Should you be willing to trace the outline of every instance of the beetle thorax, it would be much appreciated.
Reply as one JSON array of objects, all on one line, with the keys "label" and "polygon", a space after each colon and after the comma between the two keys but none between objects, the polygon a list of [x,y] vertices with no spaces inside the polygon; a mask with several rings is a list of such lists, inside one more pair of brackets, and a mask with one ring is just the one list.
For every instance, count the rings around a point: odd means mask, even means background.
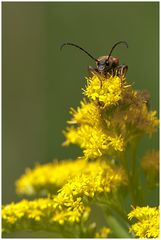
[{"label": "beetle thorax", "polygon": [[119,66],[119,58],[117,57],[110,56],[110,58],[107,54],[106,56],[101,56],[97,59],[100,64],[104,64],[102,63],[106,64],[105,63],[108,59],[109,64],[112,65],[113,64],[117,66],[118,64]]}]

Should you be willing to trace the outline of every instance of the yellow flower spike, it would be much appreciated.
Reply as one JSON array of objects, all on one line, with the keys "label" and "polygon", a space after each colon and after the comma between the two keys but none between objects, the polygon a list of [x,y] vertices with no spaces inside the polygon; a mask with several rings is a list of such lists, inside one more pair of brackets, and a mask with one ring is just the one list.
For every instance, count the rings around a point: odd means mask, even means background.
[{"label": "yellow flower spike", "polygon": [[124,90],[126,85],[125,84],[125,80],[123,81],[122,79],[115,75],[116,76],[110,76],[108,79],[102,76],[99,76],[95,74],[92,74],[94,75],[90,78],[87,78],[87,86],[85,90],[84,89],[84,94],[90,99],[95,100],[93,101],[97,100],[102,103],[103,103],[105,107],[111,106],[113,105],[117,105],[120,100],[122,99]]},{"label": "yellow flower spike", "polygon": [[[28,169],[25,173],[25,174],[20,177],[21,178],[17,180],[16,185],[16,189],[18,194],[34,195],[34,194],[39,193],[45,193],[45,189],[46,190],[46,194],[51,191],[52,193],[57,191],[57,189],[63,186],[68,180],[74,176],[78,175],[86,166],[86,161],[83,159],[79,159],[75,161],[73,160],[69,160],[59,161],[61,162],[56,161],[51,163],[40,165],[35,165],[37,166],[33,169]],[[33,189],[30,192],[29,189]]]},{"label": "yellow flower spike", "polygon": [[53,198],[53,205],[56,212],[51,220],[60,224],[65,224],[65,222],[69,222],[73,223],[75,222],[84,221],[83,218],[87,219],[87,215],[90,213],[89,208],[85,206],[83,198],[86,196],[87,200],[88,199],[94,198],[95,194],[106,192],[110,193],[116,191],[121,184],[126,185],[126,177],[124,171],[121,169],[112,167],[104,161],[99,161],[95,162],[86,162],[86,166],[82,172],[77,176],[71,179],[59,190],[59,194]]},{"label": "yellow flower spike", "polygon": [[65,133],[66,140],[64,145],[75,144],[79,145],[81,147],[86,158],[94,158],[99,157],[105,154],[111,155],[115,154],[115,151],[124,151],[128,143],[132,142],[136,137],[141,136],[146,133],[151,134],[155,131],[159,123],[159,122],[156,116],[156,111],[148,111],[149,94],[145,91],[135,91],[131,86],[126,84],[126,79],[119,78],[118,76],[110,76],[107,78],[93,74],[93,76],[87,80],[88,84],[84,93],[91,101],[84,100],[81,105],[77,110],[71,110],[72,118],[68,123],[73,125],[68,127]]},{"label": "yellow flower spike", "polygon": [[75,222],[84,221],[83,218],[87,219],[87,215],[90,213],[89,208],[85,206],[83,198],[86,196],[87,200],[88,199],[94,198],[95,194],[97,194],[105,192],[109,193],[114,192],[122,185],[126,185],[126,177],[124,171],[121,169],[112,167],[103,161],[96,162],[86,162],[86,168],[81,173],[70,180],[59,190],[59,194],[53,199],[53,205],[56,209],[56,213],[51,220],[60,224],[64,224],[67,222],[73,223]]},{"label": "yellow flower spike", "polygon": [[130,231],[130,232],[134,232],[137,237],[142,238],[157,238],[161,237],[159,235],[159,208],[155,207],[151,207],[147,206],[148,207],[137,207],[132,210],[128,215],[128,218],[131,220],[133,218],[137,219],[137,222],[131,226]]},{"label": "yellow flower spike", "polygon": [[[94,162],[92,163],[87,163],[92,166],[90,166],[91,171],[89,172],[85,172],[79,175],[72,179],[66,184],[63,187],[60,191],[58,195],[55,199],[55,201],[59,201],[59,204],[61,204],[60,199],[62,199],[62,204],[68,203],[72,200],[71,199],[75,201],[79,204],[82,202],[81,198],[85,195],[89,197],[93,198],[96,193],[115,191],[116,191],[119,186],[123,184],[124,186],[126,183],[126,178],[125,174],[123,170],[119,168],[114,168],[109,165],[105,162]],[[69,197],[72,196],[72,198]]]},{"label": "yellow flower spike", "polygon": [[108,136],[106,132],[102,129],[100,127],[94,126],[84,125],[84,124],[76,128],[68,128],[66,134],[65,132],[66,140],[66,145],[70,144],[70,143],[79,145],[84,151],[85,157],[89,158],[93,158],[102,156],[102,155],[110,150],[121,151],[123,151],[125,146],[123,137],[121,136]]}]

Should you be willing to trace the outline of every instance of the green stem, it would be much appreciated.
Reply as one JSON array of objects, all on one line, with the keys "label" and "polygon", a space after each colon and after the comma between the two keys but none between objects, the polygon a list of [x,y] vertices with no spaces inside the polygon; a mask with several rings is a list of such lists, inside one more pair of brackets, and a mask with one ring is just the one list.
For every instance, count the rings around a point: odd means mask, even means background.
[{"label": "green stem", "polygon": [[[140,187],[141,181],[140,183],[141,178],[140,177],[139,170],[136,171],[136,165],[137,167],[136,162],[137,164],[136,159],[136,152],[139,141],[139,138],[136,138],[134,142],[132,143],[131,154],[131,159],[132,163],[131,168],[132,172],[131,170],[131,183],[132,187],[134,190],[134,197],[135,201],[133,203],[134,207],[135,205],[139,205],[143,203],[143,196],[141,190],[140,192]],[[138,166],[138,170],[139,168],[141,166]]]},{"label": "green stem", "polygon": [[131,179],[131,186],[133,190],[133,205],[137,205],[138,201],[138,176],[136,176],[136,153],[137,145],[137,141],[135,141],[132,143],[131,152],[131,177],[130,175]]},{"label": "green stem", "polygon": [[100,206],[104,208],[106,207],[111,208],[119,215],[120,215],[120,216],[128,225],[130,222],[127,217],[127,215],[123,210],[121,206],[119,206],[118,201],[116,199],[111,202],[108,201],[108,196],[107,199],[103,200],[99,200],[95,202],[100,205]]},{"label": "green stem", "polygon": [[115,237],[122,238],[129,238],[133,237],[131,235],[125,227],[120,224],[116,218],[111,215],[107,214],[106,217],[105,216],[108,225],[111,229],[112,231],[115,235]]},{"label": "green stem", "polygon": [[99,201],[100,205],[103,210],[104,215],[105,213],[105,218],[108,226],[110,227],[112,231],[115,235],[115,237],[122,237],[127,238],[131,237],[129,230],[130,223],[127,217],[127,216],[126,212],[122,209],[122,207],[119,203],[118,199],[113,199],[112,197],[111,202],[107,196],[107,199],[105,194],[105,198],[103,201]]},{"label": "green stem", "polygon": [[132,199],[132,203],[134,206],[138,203],[137,202],[135,191],[135,188],[133,182],[134,184],[133,174],[133,170],[135,173],[135,166],[136,166],[135,164],[136,160],[135,156],[137,155],[133,154],[132,159],[132,171],[129,170],[127,159],[124,151],[120,156],[120,158],[122,165],[126,172],[128,179],[128,183],[129,191],[131,194]]},{"label": "green stem", "polygon": [[135,181],[136,169],[136,153],[137,145],[135,141],[132,145],[132,176]]},{"label": "green stem", "polygon": [[116,204],[112,204],[111,207],[123,218],[125,222],[127,222],[128,225],[130,222],[127,217],[127,214],[121,209],[123,208],[121,208],[117,205]]}]

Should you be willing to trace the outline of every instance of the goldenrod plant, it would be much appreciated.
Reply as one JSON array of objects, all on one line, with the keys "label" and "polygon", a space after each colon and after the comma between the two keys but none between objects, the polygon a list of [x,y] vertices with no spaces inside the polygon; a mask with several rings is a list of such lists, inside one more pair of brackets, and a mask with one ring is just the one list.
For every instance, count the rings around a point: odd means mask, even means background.
[{"label": "goldenrod plant", "polygon": [[[152,197],[157,198],[159,182],[159,153],[157,149],[146,153],[141,158],[137,156],[137,151],[140,140],[145,136],[150,136],[157,131],[159,123],[157,116],[157,112],[149,110],[149,95],[147,91],[139,91],[135,90],[125,77],[112,74],[107,77],[93,72],[91,76],[87,79],[87,83],[83,91],[84,96],[78,108],[70,110],[71,118],[68,122],[68,126],[64,132],[65,140],[63,145],[76,144],[82,149],[82,155],[73,160],[54,161],[50,163],[42,165],[36,165],[34,169],[29,169],[16,181],[16,192],[25,198],[19,202],[6,205],[2,207],[2,216],[3,234],[10,233],[15,231],[30,230],[36,231],[43,230],[52,232],[55,238],[58,232],[62,237],[81,238],[159,238],[159,206],[149,206],[149,201],[147,192],[153,191],[154,196]],[[27,200],[24,196],[32,196],[33,200]]]}]

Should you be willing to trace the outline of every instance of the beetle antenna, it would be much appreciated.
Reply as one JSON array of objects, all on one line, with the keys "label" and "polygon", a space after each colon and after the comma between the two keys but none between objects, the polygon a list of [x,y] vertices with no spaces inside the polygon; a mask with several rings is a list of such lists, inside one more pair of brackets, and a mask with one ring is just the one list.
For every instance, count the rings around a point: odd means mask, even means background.
[{"label": "beetle antenna", "polygon": [[125,41],[120,41],[116,43],[115,43],[110,52],[107,60],[108,61],[112,53],[116,46],[122,43],[128,48],[128,43]]},{"label": "beetle antenna", "polygon": [[66,45],[70,45],[75,47],[78,48],[84,52],[91,58],[97,62],[99,61],[95,58],[89,53],[84,49],[81,47],[73,43],[65,43],[61,45],[60,50],[62,50],[62,48]]}]

